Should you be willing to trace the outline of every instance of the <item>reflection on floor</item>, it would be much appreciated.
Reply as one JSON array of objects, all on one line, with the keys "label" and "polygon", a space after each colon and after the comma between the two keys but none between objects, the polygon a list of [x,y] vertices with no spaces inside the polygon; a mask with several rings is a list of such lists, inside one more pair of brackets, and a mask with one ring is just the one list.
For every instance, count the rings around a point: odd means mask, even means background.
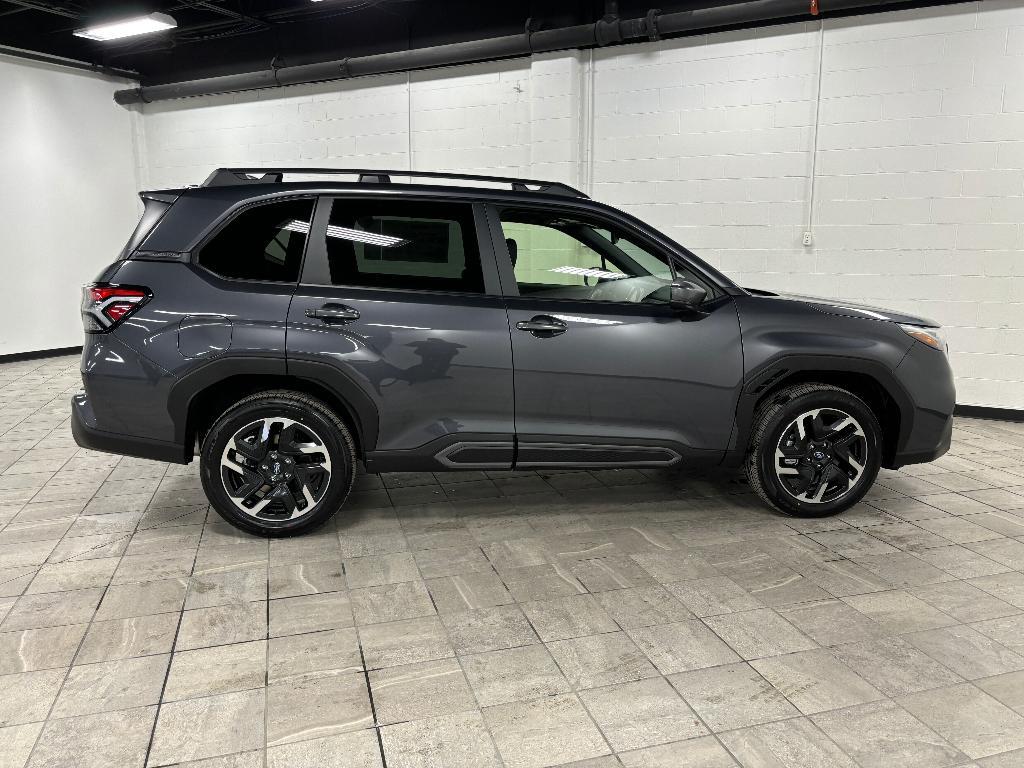
[{"label": "reflection on floor", "polygon": [[363,476],[348,510],[326,529],[301,539],[268,542],[239,533],[208,512],[195,466],[171,466],[78,450],[70,436],[68,395],[79,387],[76,358],[0,364],[0,762],[5,766],[159,766],[182,763],[212,768],[343,766],[437,767],[628,766],[1024,766],[1024,424],[959,420],[951,453],[936,464],[883,473],[865,503],[839,518],[808,521],[786,518],[758,504],[738,477],[630,471]]}]

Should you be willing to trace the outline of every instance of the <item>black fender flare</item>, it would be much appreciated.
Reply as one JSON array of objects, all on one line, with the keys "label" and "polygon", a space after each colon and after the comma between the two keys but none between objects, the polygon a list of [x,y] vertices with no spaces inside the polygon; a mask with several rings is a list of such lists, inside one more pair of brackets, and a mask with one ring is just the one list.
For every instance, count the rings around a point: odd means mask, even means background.
[{"label": "black fender flare", "polygon": [[746,454],[757,404],[765,393],[797,375],[807,371],[818,371],[830,373],[854,373],[871,378],[892,398],[900,412],[900,427],[896,442],[896,449],[905,444],[913,428],[914,406],[911,396],[889,367],[875,360],[846,356],[785,354],[767,361],[747,376],[737,402],[735,421],[724,463],[729,466],[737,466],[741,464]]},{"label": "black fender flare", "polygon": [[[327,392],[348,411],[357,432],[356,438],[365,453],[376,448],[379,429],[379,414],[376,404],[359,385],[335,367],[322,363],[287,360],[283,357],[232,356],[215,359],[177,379],[171,387],[168,396],[168,411],[174,425],[175,442],[183,445],[189,440],[190,416],[192,406],[198,396],[227,379],[243,376],[270,376],[292,380],[299,383],[308,382]],[[186,454],[192,449],[186,445]]]}]

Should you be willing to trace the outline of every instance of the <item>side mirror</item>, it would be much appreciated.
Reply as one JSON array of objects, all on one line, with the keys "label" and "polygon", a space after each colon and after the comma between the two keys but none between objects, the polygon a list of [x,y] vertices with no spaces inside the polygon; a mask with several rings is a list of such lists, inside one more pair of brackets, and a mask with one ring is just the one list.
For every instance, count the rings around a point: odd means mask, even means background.
[{"label": "side mirror", "polygon": [[682,280],[675,280],[670,287],[670,305],[673,309],[686,310],[691,310],[695,309],[703,302],[707,295],[707,291],[703,288],[690,281]]}]

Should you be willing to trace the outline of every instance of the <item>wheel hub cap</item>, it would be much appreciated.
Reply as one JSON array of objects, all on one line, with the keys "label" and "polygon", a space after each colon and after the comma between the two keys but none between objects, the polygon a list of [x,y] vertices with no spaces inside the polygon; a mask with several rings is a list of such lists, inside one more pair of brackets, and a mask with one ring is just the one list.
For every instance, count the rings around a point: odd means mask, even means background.
[{"label": "wheel hub cap", "polygon": [[275,451],[271,451],[266,456],[259,468],[262,476],[270,484],[278,484],[291,479],[295,476],[294,473],[295,462],[292,458],[283,455]]}]

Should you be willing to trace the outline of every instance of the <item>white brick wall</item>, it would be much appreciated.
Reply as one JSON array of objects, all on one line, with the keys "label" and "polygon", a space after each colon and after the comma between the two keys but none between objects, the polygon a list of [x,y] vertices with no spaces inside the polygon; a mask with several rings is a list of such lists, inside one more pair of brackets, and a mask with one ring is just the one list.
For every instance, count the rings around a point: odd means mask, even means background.
[{"label": "white brick wall", "polygon": [[[589,52],[567,52],[520,60],[247,94],[148,105],[144,109],[145,146],[140,174],[150,186],[196,183],[217,165],[271,164],[406,167],[530,175],[575,183],[657,225],[746,285],[872,302],[926,314],[949,326],[961,403],[1024,409],[1024,20],[1024,0],[986,2],[724,33]],[[805,248],[800,240],[810,224],[814,245]]]}]

